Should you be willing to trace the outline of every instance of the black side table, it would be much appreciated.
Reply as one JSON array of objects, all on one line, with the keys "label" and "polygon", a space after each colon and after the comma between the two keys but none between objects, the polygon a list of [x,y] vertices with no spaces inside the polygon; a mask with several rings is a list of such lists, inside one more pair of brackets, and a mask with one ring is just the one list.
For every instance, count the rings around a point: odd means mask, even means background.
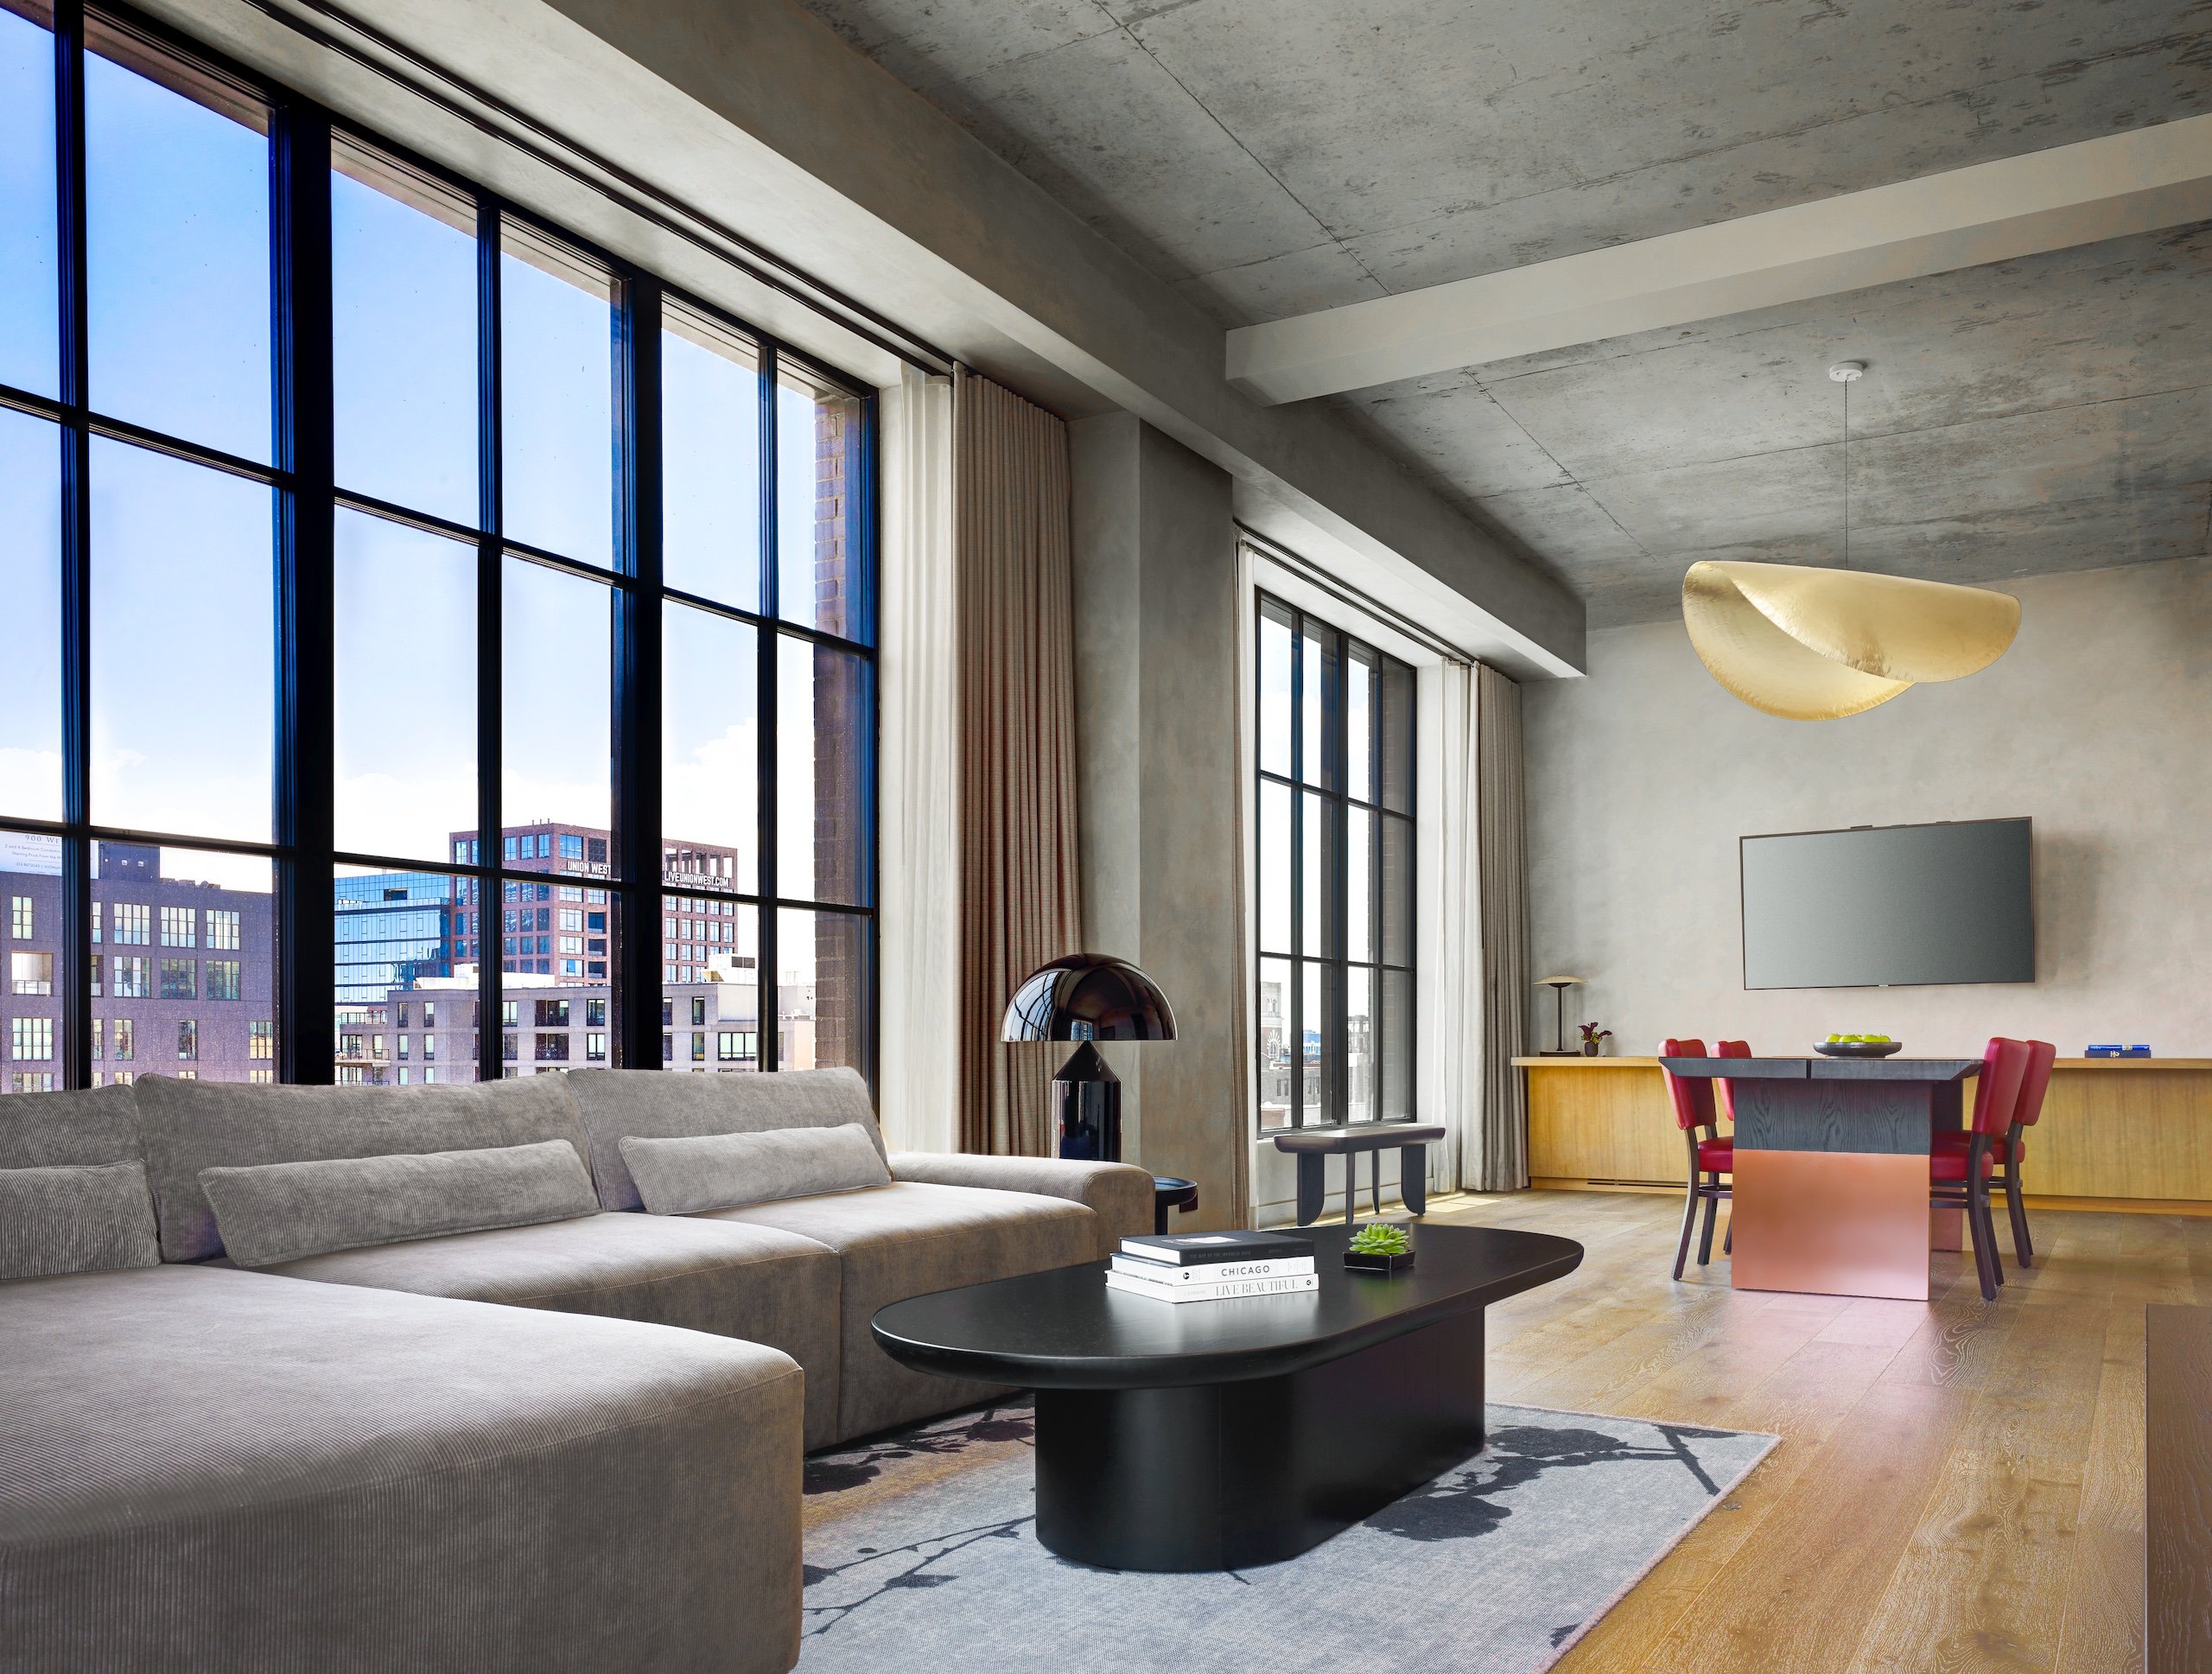
[{"label": "black side table", "polygon": [[1372,1202],[1376,1213],[1381,1213],[1380,1180],[1382,1150],[1393,1149],[1400,1152],[1402,1194],[1407,1209],[1416,1217],[1426,1213],[1426,1145],[1446,1137],[1443,1126],[1378,1122],[1344,1127],[1295,1129],[1274,1134],[1277,1149],[1296,1156],[1298,1223],[1302,1227],[1319,1219],[1325,1203],[1325,1167],[1327,1155],[1345,1157],[1345,1225],[1356,1225],[1357,1157],[1363,1152],[1370,1155]]},{"label": "black side table", "polygon": [[1186,1213],[1196,1211],[1198,1202],[1198,1187],[1195,1181],[1184,1178],[1155,1176],[1154,1180],[1154,1235],[1166,1235],[1171,1208]]}]

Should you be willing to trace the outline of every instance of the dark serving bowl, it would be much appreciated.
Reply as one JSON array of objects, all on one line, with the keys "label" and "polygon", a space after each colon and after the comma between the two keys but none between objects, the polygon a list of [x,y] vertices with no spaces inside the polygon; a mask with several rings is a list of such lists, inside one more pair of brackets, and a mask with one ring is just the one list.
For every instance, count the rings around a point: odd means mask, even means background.
[{"label": "dark serving bowl", "polygon": [[1823,1042],[1816,1044],[1815,1050],[1821,1054],[1832,1057],[1877,1059],[1888,1057],[1902,1050],[1903,1041],[1891,1041],[1882,1042]]}]

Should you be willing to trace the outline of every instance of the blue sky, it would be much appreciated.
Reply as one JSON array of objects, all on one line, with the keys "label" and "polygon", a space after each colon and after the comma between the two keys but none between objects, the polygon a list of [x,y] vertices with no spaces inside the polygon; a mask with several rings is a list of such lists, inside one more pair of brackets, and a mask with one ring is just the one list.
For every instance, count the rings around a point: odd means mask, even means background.
[{"label": "blue sky", "polygon": [[[92,815],[95,822],[244,840],[268,839],[274,657],[270,491],[253,482],[114,442],[95,441],[92,464]],[[89,54],[86,72],[91,393],[95,410],[259,461],[270,457],[267,139],[253,129]],[[446,833],[474,824],[475,552],[467,544],[344,511],[337,527],[335,809],[340,847],[435,862],[448,856]],[[340,485],[462,525],[478,519],[474,237],[354,177],[333,178],[336,444]],[[597,565],[612,559],[611,315],[606,289],[511,250],[503,256],[504,524],[512,538]],[[608,822],[611,598],[605,586],[511,558],[505,566],[505,805],[509,818]],[[60,815],[58,433],[45,421],[0,410],[0,593],[12,631],[0,667],[0,817]],[[759,602],[758,372],[743,360],[673,334],[664,335],[667,570],[672,584],[751,608]],[[672,836],[754,847],[757,638],[751,629],[674,606],[667,624],[667,825]],[[50,36],[0,11],[0,380],[46,394],[57,389]],[[811,850],[812,652],[788,644],[778,658],[784,850],[800,862]],[[810,398],[779,388],[783,493],[811,506]],[[784,520],[789,607],[811,621],[811,524],[806,514]]]}]

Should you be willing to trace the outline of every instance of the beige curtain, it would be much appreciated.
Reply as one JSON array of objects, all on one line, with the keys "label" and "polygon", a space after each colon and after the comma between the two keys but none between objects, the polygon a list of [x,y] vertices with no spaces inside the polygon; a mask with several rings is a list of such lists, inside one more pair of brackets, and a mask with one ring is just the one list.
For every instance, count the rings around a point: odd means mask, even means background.
[{"label": "beige curtain", "polygon": [[1476,675],[1476,764],[1478,783],[1474,812],[1478,837],[1482,954],[1482,1119],[1471,1184],[1482,1191],[1516,1190],[1528,1184],[1525,1099],[1522,1075],[1510,1060],[1525,1051],[1526,1005],[1530,986],[1528,955],[1526,823],[1521,693],[1515,681],[1484,665]]},{"label": "beige curtain", "polygon": [[960,1145],[968,1153],[1049,1155],[1056,1147],[1046,1095],[1059,1054],[1034,1046],[1007,1047],[997,1039],[1004,1006],[1020,980],[1042,963],[1079,950],[1070,471],[1065,423],[996,385],[963,372],[956,380],[954,540],[958,611],[961,872]]}]

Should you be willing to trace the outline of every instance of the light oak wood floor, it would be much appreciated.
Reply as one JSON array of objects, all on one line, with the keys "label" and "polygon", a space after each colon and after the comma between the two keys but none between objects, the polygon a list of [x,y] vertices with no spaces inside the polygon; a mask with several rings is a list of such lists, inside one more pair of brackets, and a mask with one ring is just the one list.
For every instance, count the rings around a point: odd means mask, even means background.
[{"label": "light oak wood floor", "polygon": [[1437,1200],[1432,1219],[1556,1232],[1586,1245],[1585,1263],[1567,1279],[1491,1310],[1488,1397],[1493,1400],[1774,1432],[1784,1439],[1767,1460],[1561,1662],[1563,1674],[1648,1671],[2064,1671],[2064,1674],[2115,1674],[2142,1668],[2144,1305],[2154,1302],[2212,1303],[2212,1219],[2036,1212],[2037,1267],[2018,1271],[1999,1215],[2008,1282],[1993,1304],[1980,1301],[1969,1256],[1935,1255],[1936,1298],[1928,1304],[1732,1291],[1725,1258],[1669,1280],[1681,1200],[1650,1195],[1534,1192]]}]

